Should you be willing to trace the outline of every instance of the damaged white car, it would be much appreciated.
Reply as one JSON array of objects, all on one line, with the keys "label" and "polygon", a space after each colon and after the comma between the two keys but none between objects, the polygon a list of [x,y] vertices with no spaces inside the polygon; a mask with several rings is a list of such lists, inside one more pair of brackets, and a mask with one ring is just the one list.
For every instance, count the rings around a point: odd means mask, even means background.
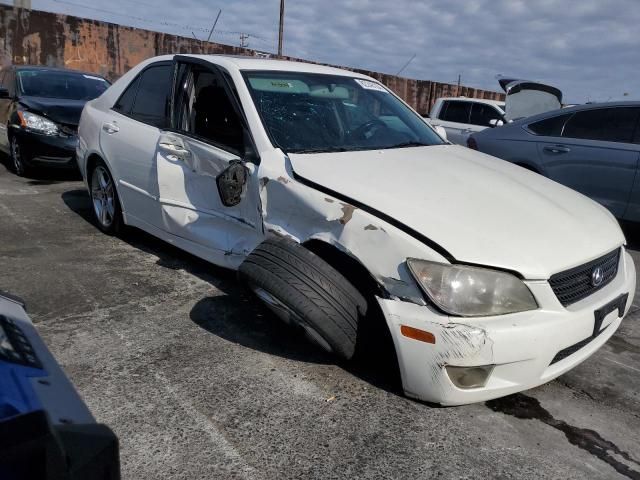
[{"label": "damaged white car", "polygon": [[109,234],[124,224],[135,226],[213,263],[238,270],[243,281],[283,319],[303,330],[316,345],[346,360],[353,355],[359,331],[372,309],[382,312],[395,347],[405,393],[411,397],[447,405],[464,404],[502,396],[547,382],[588,358],[614,334],[631,305],[635,289],[635,270],[618,223],[604,208],[580,194],[519,167],[444,141],[407,105],[375,79],[351,72],[317,65],[242,57],[178,55],[153,58],[135,67],[84,109],[79,129],[78,162],[88,186],[98,226]]}]

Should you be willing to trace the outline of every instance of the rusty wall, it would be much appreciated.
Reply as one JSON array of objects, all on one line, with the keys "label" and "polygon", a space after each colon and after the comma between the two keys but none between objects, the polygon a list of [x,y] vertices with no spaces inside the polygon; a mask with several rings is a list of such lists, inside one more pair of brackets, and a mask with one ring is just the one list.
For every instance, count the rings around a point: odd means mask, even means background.
[{"label": "rusty wall", "polygon": [[[34,10],[18,9],[0,4],[0,63],[5,64],[11,63],[61,66],[100,74],[112,80],[117,78],[141,61],[153,56],[171,53],[219,54],[232,54],[259,55],[255,50],[202,41],[195,39],[76,17]],[[503,100],[504,96],[500,93],[464,87],[458,93],[456,85],[406,78],[375,72],[351,69],[374,77],[389,87],[422,114],[427,114],[437,97],[462,95],[471,97]],[[286,57],[292,60],[300,59]]]}]

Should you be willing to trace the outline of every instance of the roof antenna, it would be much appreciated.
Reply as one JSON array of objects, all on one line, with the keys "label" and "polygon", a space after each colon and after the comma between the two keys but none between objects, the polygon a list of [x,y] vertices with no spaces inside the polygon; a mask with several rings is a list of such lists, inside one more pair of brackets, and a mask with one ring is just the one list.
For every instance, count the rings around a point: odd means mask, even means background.
[{"label": "roof antenna", "polygon": [[221,14],[221,9],[219,9],[219,11],[211,29],[209,34],[207,38],[207,42],[210,42],[211,37],[216,26],[218,21]]},{"label": "roof antenna", "polygon": [[404,70],[405,70],[408,65],[413,61],[417,54],[415,52],[413,55],[404,65],[395,75],[397,76]]}]

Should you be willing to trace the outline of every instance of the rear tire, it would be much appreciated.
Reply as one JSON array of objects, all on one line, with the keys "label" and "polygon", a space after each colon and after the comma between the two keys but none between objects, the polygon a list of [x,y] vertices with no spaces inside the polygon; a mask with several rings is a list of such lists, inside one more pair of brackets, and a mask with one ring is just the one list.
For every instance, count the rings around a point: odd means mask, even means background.
[{"label": "rear tire", "polygon": [[121,229],[122,223],[122,213],[118,195],[112,176],[104,161],[98,160],[89,174],[89,190],[92,206],[93,217],[99,229],[105,233],[112,235],[118,233]]},{"label": "rear tire", "polygon": [[308,339],[324,350],[346,360],[353,356],[355,349],[359,318],[366,313],[366,301],[356,288],[343,277],[340,273],[316,255],[297,243],[286,239],[269,239],[257,247],[247,258],[239,268],[240,279],[282,320],[302,330]]}]

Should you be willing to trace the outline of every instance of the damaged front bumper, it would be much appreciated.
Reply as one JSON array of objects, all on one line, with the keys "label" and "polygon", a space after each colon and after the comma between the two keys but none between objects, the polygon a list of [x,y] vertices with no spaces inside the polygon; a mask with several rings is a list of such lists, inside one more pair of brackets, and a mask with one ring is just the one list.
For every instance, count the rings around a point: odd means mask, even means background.
[{"label": "damaged front bumper", "polygon": [[[428,307],[391,299],[378,299],[385,316],[395,344],[405,395],[415,398],[444,405],[460,405],[488,400],[531,388],[552,380],[585,360],[602,346],[615,332],[632,304],[636,280],[634,264],[629,254],[625,251],[620,260],[618,275],[610,284],[586,298],[566,308],[562,306],[547,281],[525,281],[541,307],[537,310],[493,317],[473,318],[447,317]],[[452,369],[448,367],[484,367],[488,375],[482,387],[459,388],[451,378]],[[594,335],[595,311],[607,305],[616,305],[617,299],[626,299],[623,316],[615,309],[604,316],[601,329]],[[417,340],[403,334],[403,326],[421,330],[433,334],[433,343]]]}]

